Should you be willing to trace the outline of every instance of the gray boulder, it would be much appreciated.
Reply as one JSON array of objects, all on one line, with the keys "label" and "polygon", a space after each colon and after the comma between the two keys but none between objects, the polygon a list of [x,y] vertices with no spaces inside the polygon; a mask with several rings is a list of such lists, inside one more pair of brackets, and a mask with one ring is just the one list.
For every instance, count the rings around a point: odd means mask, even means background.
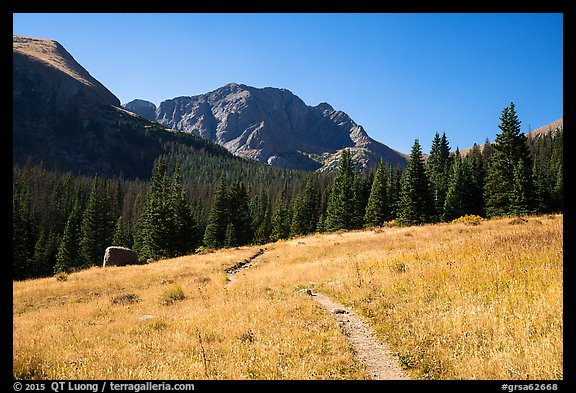
[{"label": "gray boulder", "polygon": [[136,253],[132,250],[128,248],[117,246],[111,246],[106,249],[103,261],[103,267],[110,266],[123,266],[127,265],[138,264],[138,259]]}]

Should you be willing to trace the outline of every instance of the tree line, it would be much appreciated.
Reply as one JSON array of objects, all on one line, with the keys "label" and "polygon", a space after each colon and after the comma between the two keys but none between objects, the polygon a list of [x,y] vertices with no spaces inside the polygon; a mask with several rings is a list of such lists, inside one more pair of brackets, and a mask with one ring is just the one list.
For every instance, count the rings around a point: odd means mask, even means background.
[{"label": "tree line", "polygon": [[435,132],[429,155],[425,158],[418,140],[414,141],[407,167],[403,169],[391,167],[381,161],[375,168],[361,171],[355,166],[347,149],[342,151],[337,171],[334,175],[285,170],[234,160],[201,159],[175,151],[157,158],[149,181],[94,177],[44,170],[41,165],[28,164],[21,168],[13,168],[13,270],[15,279],[45,276],[100,264],[106,246],[116,245],[134,248],[142,261],[190,254],[203,247],[212,249],[270,242],[316,232],[327,232],[385,225],[412,225],[448,221],[468,214],[486,217],[561,212],[563,205],[563,149],[562,128],[530,139],[520,132],[520,123],[512,102],[500,115],[499,133],[493,143],[488,142],[481,148],[477,144],[466,154],[451,151],[446,135]]}]

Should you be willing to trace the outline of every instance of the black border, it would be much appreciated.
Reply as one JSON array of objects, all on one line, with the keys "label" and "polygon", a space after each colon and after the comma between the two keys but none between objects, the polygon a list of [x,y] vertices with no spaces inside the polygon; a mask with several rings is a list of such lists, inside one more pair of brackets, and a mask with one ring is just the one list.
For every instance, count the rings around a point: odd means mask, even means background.
[{"label": "black border", "polygon": [[[360,13],[368,12],[405,13],[467,13],[471,12],[490,13],[564,13],[564,71],[564,97],[569,106],[563,110],[564,121],[572,131],[564,134],[568,146],[572,146],[574,135],[574,120],[573,113],[576,108],[573,102],[575,87],[574,80],[576,45],[576,32],[574,26],[574,0],[518,1],[492,1],[460,2],[424,0],[355,3],[319,2],[299,3],[292,1],[251,3],[241,2],[231,3],[180,1],[119,0],[114,2],[100,1],[91,3],[67,1],[3,0],[0,4],[0,23],[2,48],[6,63],[11,56],[12,14],[34,12],[43,13],[66,12],[116,12],[141,13],[160,12],[164,13],[199,12],[231,13],[306,12],[335,13],[345,12]],[[576,332],[573,282],[576,277],[574,247],[576,236],[574,229],[575,216],[573,204],[564,203],[564,262],[564,288],[564,380],[558,381],[373,381],[194,381],[196,391],[218,390],[228,388],[238,389],[263,390],[278,387],[316,392],[321,389],[381,391],[422,390],[462,391],[471,389],[485,392],[502,391],[502,383],[521,385],[541,383],[558,383],[558,391],[575,388],[576,370],[574,336]],[[0,352],[8,358],[1,361],[0,376],[2,391],[14,391],[12,375],[12,336],[5,335],[0,342]],[[4,333],[10,331],[12,323],[12,274],[2,274],[3,280],[1,287],[2,310],[7,317],[1,319]],[[565,174],[565,201],[574,201],[570,196],[576,188],[572,178],[574,171],[569,169]],[[3,94],[7,95],[1,102],[11,104],[2,106],[11,118],[12,100],[6,87]],[[45,392],[51,391],[48,381],[41,381],[47,384]],[[3,158],[8,160],[12,154],[4,154]],[[12,85],[7,81],[1,85],[5,87]],[[172,384],[188,381],[167,381]]]}]

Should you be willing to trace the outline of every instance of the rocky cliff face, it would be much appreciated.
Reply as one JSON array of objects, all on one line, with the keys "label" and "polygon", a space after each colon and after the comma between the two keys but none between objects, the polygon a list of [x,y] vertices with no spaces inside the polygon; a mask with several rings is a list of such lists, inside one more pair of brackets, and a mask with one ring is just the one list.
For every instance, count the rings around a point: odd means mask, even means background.
[{"label": "rocky cliff face", "polygon": [[[334,110],[329,104],[323,103],[313,107],[307,105],[298,97],[287,90],[267,87],[261,89],[235,83],[231,83],[212,92],[191,97],[179,97],[162,102],[155,112],[155,120],[168,127],[200,136],[220,144],[236,155],[257,160],[272,165],[288,168],[308,170],[324,170],[331,167],[343,148],[349,148],[355,160],[362,165],[372,165],[381,158],[392,165],[402,166],[406,165],[406,156],[370,138],[363,128],[357,124],[344,112]],[[144,117],[149,116],[149,112],[144,112],[139,108],[150,108],[152,104],[145,106],[140,103],[134,106],[134,101],[125,105],[126,109],[132,110]]]},{"label": "rocky cliff face", "polygon": [[182,145],[187,149],[203,149],[215,155],[230,155],[225,149],[194,136],[171,132],[159,124],[150,122],[120,107],[120,102],[112,93],[96,80],[58,43],[52,40],[13,36],[13,165],[22,166],[30,157],[34,163],[42,162],[46,168],[81,173],[145,178],[149,176],[155,159],[159,155],[165,153],[168,146]]},{"label": "rocky cliff face", "polygon": [[135,99],[135,100],[123,105],[124,109],[137,114],[143,117],[148,120],[156,121],[156,105],[150,102],[143,100],[139,99]]}]

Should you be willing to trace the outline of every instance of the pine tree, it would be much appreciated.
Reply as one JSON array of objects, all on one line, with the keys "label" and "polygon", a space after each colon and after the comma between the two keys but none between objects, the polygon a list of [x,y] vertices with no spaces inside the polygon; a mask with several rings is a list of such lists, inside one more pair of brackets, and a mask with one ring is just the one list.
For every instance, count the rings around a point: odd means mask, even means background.
[{"label": "pine tree", "polygon": [[82,220],[80,245],[83,262],[87,266],[98,264],[102,259],[105,250],[111,243],[113,233],[114,223],[112,216],[111,218],[112,207],[107,188],[104,183],[96,176],[92,182],[92,187]]},{"label": "pine tree", "polygon": [[306,215],[304,203],[304,199],[303,195],[298,195],[294,201],[293,213],[291,227],[290,232],[291,236],[300,236],[306,233]]},{"label": "pine tree", "polygon": [[13,228],[12,234],[13,238],[12,245],[13,274],[15,279],[23,279],[31,277],[31,272],[34,249],[37,233],[37,224],[34,210],[32,206],[31,195],[27,190],[19,194],[13,194],[13,214],[12,218]]},{"label": "pine tree", "polygon": [[448,188],[448,179],[450,175],[449,171],[450,167],[450,147],[444,132],[441,138],[436,131],[432,144],[430,154],[426,163],[426,174],[429,180],[434,207],[434,220],[438,220],[442,215],[444,206],[444,202]]},{"label": "pine tree", "polygon": [[40,277],[47,276],[52,274],[55,263],[56,254],[58,249],[58,240],[52,230],[47,231],[43,228],[40,228],[40,232],[36,241],[32,260],[31,277]]},{"label": "pine tree", "polygon": [[354,215],[357,211],[354,201],[354,191],[355,193],[354,180],[356,175],[348,149],[344,149],[341,154],[340,162],[338,172],[330,189],[330,194],[328,202],[324,225],[327,231],[335,231],[341,229],[353,229],[355,224]]},{"label": "pine tree", "polygon": [[[511,214],[518,210],[518,206],[513,207],[513,203],[519,203],[520,194],[528,198],[532,186],[529,174],[532,163],[525,137],[520,130],[520,122],[516,114],[514,103],[511,103],[509,107],[504,108],[500,118],[501,122],[499,126],[501,133],[496,136],[495,142],[491,146],[490,161],[484,189],[487,216],[495,216]],[[529,198],[521,204],[531,206],[532,202]],[[525,187],[520,191],[518,187]],[[521,166],[517,165],[522,162]]]},{"label": "pine tree", "polygon": [[221,248],[224,244],[228,222],[228,196],[226,187],[224,183],[224,178],[220,177],[217,189],[212,202],[212,206],[208,217],[208,221],[203,239],[205,245],[210,248]]},{"label": "pine tree", "polygon": [[234,231],[234,236],[235,244],[231,244],[228,246],[233,246],[249,244],[253,241],[253,237],[252,218],[250,214],[249,199],[245,186],[242,182],[238,182],[231,188],[228,199],[229,206],[228,222],[231,223]]},{"label": "pine tree", "polygon": [[407,167],[403,175],[402,180],[400,202],[400,208],[398,222],[402,225],[415,225],[430,222],[433,216],[433,203],[424,166],[421,147],[417,138],[412,148]]},{"label": "pine tree", "polygon": [[534,200],[532,186],[532,177],[524,161],[522,159],[515,165],[513,173],[513,185],[510,197],[510,212],[515,215],[521,215],[528,214],[534,211]]},{"label": "pine tree", "polygon": [[284,203],[280,197],[276,203],[275,209],[271,219],[271,226],[270,241],[275,242],[279,240],[288,238],[290,231],[290,223],[287,209]]},{"label": "pine tree", "polygon": [[132,248],[133,238],[132,234],[130,230],[126,224],[122,215],[120,215],[117,220],[115,226],[111,244],[115,246],[120,246],[130,248]]},{"label": "pine tree", "polygon": [[454,156],[449,183],[444,205],[442,219],[445,221],[450,221],[463,215],[466,214],[466,198],[467,196],[465,184],[465,173],[460,153],[458,149]]},{"label": "pine tree", "polygon": [[167,166],[164,158],[158,158],[155,162],[149,186],[144,209],[139,218],[136,231],[134,247],[141,260],[163,258],[171,255],[171,239],[172,235],[171,231],[174,227],[174,215],[171,189],[167,174]]},{"label": "pine tree", "polygon": [[271,221],[270,209],[267,208],[264,214],[264,216],[259,225],[256,229],[254,237],[254,242],[257,244],[264,244],[269,242],[272,228]]},{"label": "pine tree", "polygon": [[78,246],[81,237],[82,213],[80,198],[77,193],[72,210],[67,220],[65,227],[56,256],[56,263],[54,266],[54,273],[67,272],[82,265],[81,253]]},{"label": "pine tree", "polygon": [[309,179],[304,190],[295,198],[294,203],[291,230],[291,236],[298,236],[305,235],[315,231],[319,217],[319,213],[321,200],[320,190],[317,184],[313,179]]},{"label": "pine tree", "polygon": [[366,209],[364,220],[366,226],[380,226],[390,217],[386,188],[387,181],[386,174],[386,170],[383,161],[380,160],[374,177],[368,202]]},{"label": "pine tree", "polygon": [[551,192],[550,182],[547,175],[547,172],[543,169],[539,159],[534,159],[532,171],[532,182],[534,186],[533,193],[533,198],[534,212],[540,214],[552,212],[551,199],[552,199]]},{"label": "pine tree", "polygon": [[399,217],[400,207],[401,185],[402,173],[399,169],[394,169],[389,166],[386,185],[386,193],[388,201],[388,205],[390,212],[389,219],[396,219]]},{"label": "pine tree", "polygon": [[465,176],[465,183],[464,187],[466,207],[465,210],[467,215],[468,214],[483,216],[485,215],[484,208],[484,196],[485,168],[483,156],[478,145],[474,144],[473,148],[468,153],[463,160],[463,169]]},{"label": "pine tree", "polygon": [[173,173],[172,186],[170,198],[171,206],[170,210],[174,216],[169,223],[170,224],[169,231],[172,235],[170,239],[170,245],[168,249],[169,256],[176,256],[185,255],[192,252],[199,245],[199,236],[197,231],[197,227],[191,207],[187,199],[187,193],[182,184],[181,175],[180,163],[177,162]]}]

